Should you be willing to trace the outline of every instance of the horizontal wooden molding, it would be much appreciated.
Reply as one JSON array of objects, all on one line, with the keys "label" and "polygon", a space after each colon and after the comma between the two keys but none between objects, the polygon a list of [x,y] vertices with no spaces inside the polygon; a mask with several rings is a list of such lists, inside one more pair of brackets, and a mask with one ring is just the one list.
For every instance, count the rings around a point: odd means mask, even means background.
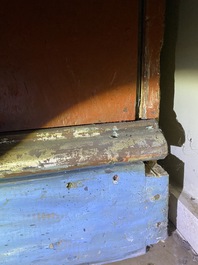
[{"label": "horizontal wooden molding", "polygon": [[83,126],[66,127],[49,129],[43,129],[39,130],[0,134],[0,178],[11,177],[45,172],[57,170],[68,170],[83,167],[125,162],[154,160],[163,159],[167,154],[167,144],[165,139],[155,120],[145,120],[143,121],[111,123]]}]

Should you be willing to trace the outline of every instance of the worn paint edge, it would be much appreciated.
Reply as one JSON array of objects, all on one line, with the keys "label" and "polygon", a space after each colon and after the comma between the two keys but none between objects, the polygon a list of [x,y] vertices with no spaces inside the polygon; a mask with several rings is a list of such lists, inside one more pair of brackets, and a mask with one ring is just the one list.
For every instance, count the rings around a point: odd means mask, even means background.
[{"label": "worn paint edge", "polygon": [[33,173],[46,172],[56,170],[66,170],[90,166],[96,166],[106,164],[152,160],[163,159],[167,154],[168,150],[166,141],[155,120],[149,121],[127,122],[84,126],[79,126],[66,128],[52,129],[47,129],[39,131],[27,132],[0,136],[0,144],[1,148],[0,153],[1,157],[0,164],[0,178],[31,174]]},{"label": "worn paint edge", "polygon": [[144,0],[144,13],[143,20],[142,45],[143,49],[142,54],[141,92],[140,99],[139,118],[144,119],[151,119],[159,117],[160,91],[160,54],[163,42],[164,23],[165,11],[165,0],[157,1],[159,0]]},{"label": "worn paint edge", "polygon": [[[148,219],[147,224],[147,245],[154,244],[164,240],[168,237],[168,209],[169,187],[169,175],[160,165],[155,162],[149,162],[149,168],[146,164],[147,169],[146,170],[146,180],[147,200],[146,219]],[[150,216],[150,209],[154,212]],[[156,210],[160,208],[160,211]]]}]

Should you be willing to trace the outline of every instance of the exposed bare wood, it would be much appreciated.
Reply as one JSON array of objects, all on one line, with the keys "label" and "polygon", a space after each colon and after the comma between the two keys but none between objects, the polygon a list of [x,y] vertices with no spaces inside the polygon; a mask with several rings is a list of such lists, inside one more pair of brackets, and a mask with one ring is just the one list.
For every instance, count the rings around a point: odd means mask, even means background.
[{"label": "exposed bare wood", "polygon": [[163,41],[164,16],[165,6],[165,0],[157,1],[159,0],[144,0],[145,7],[144,5],[145,10],[143,30],[143,44],[142,73],[141,96],[141,101],[139,113],[139,117],[143,119],[159,118],[160,89],[159,81],[160,79],[160,53]]},{"label": "exposed bare wood", "polygon": [[88,166],[96,166],[104,164],[121,162],[155,160],[164,158],[167,153],[167,145],[164,137],[156,121],[152,120],[143,121],[103,124],[84,126],[79,126],[64,128],[43,129],[35,131],[25,131],[20,133],[0,134],[0,177],[2,178],[20,175],[25,175],[53,170],[65,170]]}]

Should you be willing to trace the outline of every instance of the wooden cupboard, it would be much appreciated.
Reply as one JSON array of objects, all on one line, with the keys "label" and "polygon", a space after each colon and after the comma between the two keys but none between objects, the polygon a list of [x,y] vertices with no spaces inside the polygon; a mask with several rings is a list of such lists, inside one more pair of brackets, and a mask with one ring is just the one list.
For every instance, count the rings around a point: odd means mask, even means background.
[{"label": "wooden cupboard", "polygon": [[18,0],[20,1],[1,1],[1,9],[0,76],[1,86],[0,109],[0,132],[23,130],[109,122],[132,121],[140,118],[145,119],[158,118],[159,110],[159,66],[160,52],[163,36],[163,23],[164,1],[114,0],[86,0],[30,1]]},{"label": "wooden cupboard", "polygon": [[165,1],[149,0],[71,0],[15,1],[1,1],[0,48],[0,193],[1,214],[0,229],[0,259],[5,264],[101,264],[143,254],[146,250],[146,246],[157,242],[166,238],[167,226],[168,175],[156,164],[156,160],[164,158],[167,153],[167,144],[158,125],[160,93],[159,83],[160,75],[160,51],[163,41]]}]

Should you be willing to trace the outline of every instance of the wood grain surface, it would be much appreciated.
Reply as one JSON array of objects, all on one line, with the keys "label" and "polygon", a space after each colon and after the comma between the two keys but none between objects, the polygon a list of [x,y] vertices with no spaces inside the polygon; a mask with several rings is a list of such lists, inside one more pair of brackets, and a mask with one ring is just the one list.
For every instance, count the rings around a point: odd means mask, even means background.
[{"label": "wood grain surface", "polygon": [[1,178],[29,174],[54,170],[78,168],[89,166],[96,166],[104,164],[118,163],[132,161],[137,161],[156,160],[164,158],[167,154],[167,144],[165,139],[155,120],[150,120],[146,121],[125,122],[117,123],[112,123],[83,126],[68,127],[64,128],[43,129],[35,131],[26,131],[0,135],[0,174]]}]

